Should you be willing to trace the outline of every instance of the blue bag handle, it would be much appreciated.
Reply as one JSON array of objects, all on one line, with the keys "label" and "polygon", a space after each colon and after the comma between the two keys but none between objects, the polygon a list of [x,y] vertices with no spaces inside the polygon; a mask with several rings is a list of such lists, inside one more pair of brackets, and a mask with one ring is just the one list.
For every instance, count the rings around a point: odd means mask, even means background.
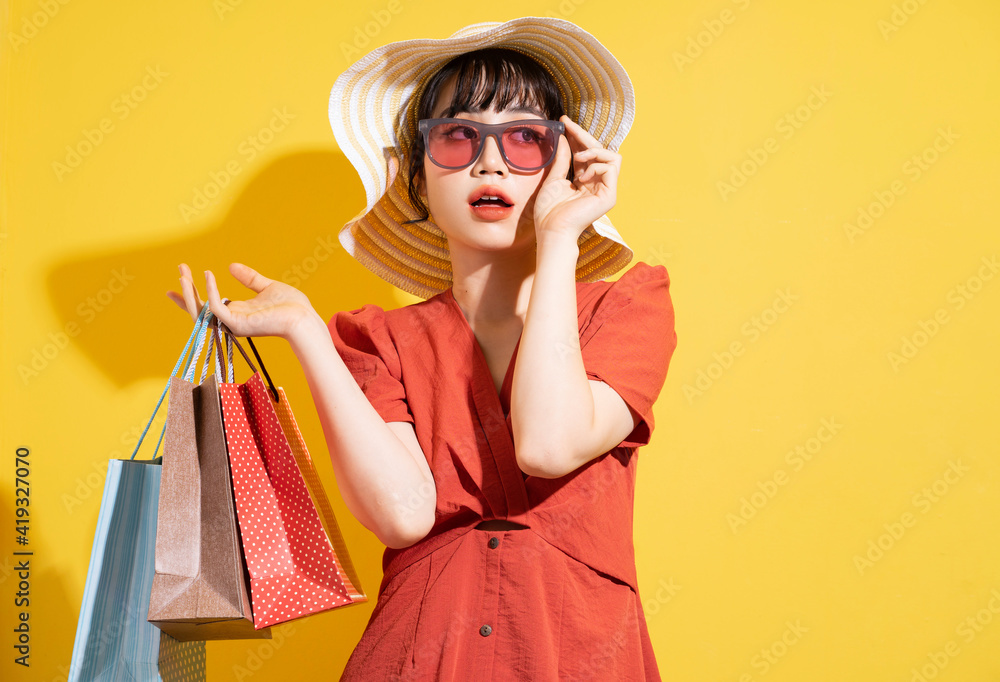
[{"label": "blue bag handle", "polygon": [[[201,353],[208,330],[210,320],[213,316],[209,309],[209,303],[206,302],[200,312],[190,336],[174,367],[171,378],[177,375],[186,356],[188,360],[184,366],[184,374],[186,375],[194,360]],[[148,422],[141,435],[129,460],[134,460],[143,441],[168,391],[170,384],[169,378]],[[166,425],[164,425],[153,454],[155,458],[164,437]],[[196,338],[197,340],[194,351],[188,357],[188,352]]]}]

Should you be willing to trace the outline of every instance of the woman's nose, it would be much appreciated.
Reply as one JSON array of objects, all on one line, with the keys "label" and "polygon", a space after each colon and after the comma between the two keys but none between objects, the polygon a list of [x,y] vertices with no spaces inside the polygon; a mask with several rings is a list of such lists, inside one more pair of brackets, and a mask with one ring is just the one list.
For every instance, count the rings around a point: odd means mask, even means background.
[{"label": "woman's nose", "polygon": [[498,143],[494,135],[488,135],[484,142],[478,158],[476,160],[473,167],[473,172],[477,174],[490,173],[498,173],[505,176],[509,170],[500,152]]}]

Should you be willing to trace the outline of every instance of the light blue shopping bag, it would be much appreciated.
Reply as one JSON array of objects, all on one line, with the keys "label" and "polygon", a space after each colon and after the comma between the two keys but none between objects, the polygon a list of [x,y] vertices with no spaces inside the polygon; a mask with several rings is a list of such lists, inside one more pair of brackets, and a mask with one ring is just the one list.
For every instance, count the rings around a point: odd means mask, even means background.
[{"label": "light blue shopping bag", "polygon": [[[110,460],[84,591],[68,678],[70,682],[112,682],[120,680],[134,682],[196,682],[205,680],[206,652],[204,641],[179,642],[148,622],[147,615],[155,567],[154,560],[157,516],[162,458],[136,460],[134,451],[131,460]],[[207,305],[203,309],[173,373],[177,373],[193,341],[197,339],[196,353],[201,348],[207,328]],[[164,398],[165,390],[139,440],[140,445]]]}]

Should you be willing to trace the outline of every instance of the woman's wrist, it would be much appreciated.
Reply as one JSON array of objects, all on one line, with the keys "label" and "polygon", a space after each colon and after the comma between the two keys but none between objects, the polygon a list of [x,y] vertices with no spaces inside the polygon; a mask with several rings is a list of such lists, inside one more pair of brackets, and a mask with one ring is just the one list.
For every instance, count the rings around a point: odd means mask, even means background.
[{"label": "woman's wrist", "polygon": [[285,337],[297,355],[311,347],[315,346],[317,340],[329,339],[329,331],[325,321],[310,307],[301,313],[293,323]]},{"label": "woman's wrist", "polygon": [[570,232],[558,231],[548,231],[539,235],[536,241],[536,252],[538,261],[551,258],[564,258],[575,265],[579,255],[578,237]]}]

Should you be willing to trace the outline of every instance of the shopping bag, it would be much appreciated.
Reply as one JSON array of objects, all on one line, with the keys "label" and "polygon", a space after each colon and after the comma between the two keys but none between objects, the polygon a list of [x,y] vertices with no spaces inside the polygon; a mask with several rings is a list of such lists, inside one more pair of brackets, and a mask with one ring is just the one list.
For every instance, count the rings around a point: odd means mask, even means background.
[{"label": "shopping bag", "polygon": [[[69,682],[110,682],[121,680],[148,682],[193,682],[205,680],[206,651],[204,642],[179,642],[146,621],[153,575],[157,509],[161,477],[161,458],[157,457],[160,441],[151,460],[136,460],[135,456],[166,394],[166,387],[130,459],[109,461],[68,676]],[[196,324],[182,358],[200,329]]]},{"label": "shopping bag", "polygon": [[193,682],[205,680],[206,651],[204,642],[179,642],[146,621],[145,617],[153,574],[153,558],[156,524],[156,511],[161,468],[157,460],[110,460],[84,592],[68,677],[69,682],[161,681],[166,682]]},{"label": "shopping bag", "polygon": [[[216,362],[215,374],[204,380],[214,344],[210,341],[198,385],[192,382],[200,349],[196,348],[183,377],[173,376],[170,381],[156,536],[155,569],[147,620],[180,641],[256,638],[271,638],[270,629],[255,629],[247,587],[248,583],[237,526],[219,395],[220,364]],[[214,317],[208,312],[204,320],[214,330],[210,338],[214,341],[218,335]]]},{"label": "shopping bag", "polygon": [[254,364],[224,326],[220,324],[228,344],[235,344],[253,371],[253,375],[243,384],[233,382],[232,353],[228,353],[227,380],[219,386],[240,531],[251,580],[251,595],[255,627],[260,628],[367,600],[355,587],[356,581],[345,580],[348,574],[326,532],[271,400],[280,400],[281,394],[271,384],[272,396]]},{"label": "shopping bag", "polygon": [[319,513],[321,522],[332,547],[337,564],[338,570],[353,603],[365,602],[367,598],[361,587],[358,575],[349,555],[341,532],[331,505],[316,471],[304,439],[298,426],[283,388],[274,388],[252,339],[248,337],[247,341],[269,385],[268,393],[285,437],[288,442],[313,502]]}]

